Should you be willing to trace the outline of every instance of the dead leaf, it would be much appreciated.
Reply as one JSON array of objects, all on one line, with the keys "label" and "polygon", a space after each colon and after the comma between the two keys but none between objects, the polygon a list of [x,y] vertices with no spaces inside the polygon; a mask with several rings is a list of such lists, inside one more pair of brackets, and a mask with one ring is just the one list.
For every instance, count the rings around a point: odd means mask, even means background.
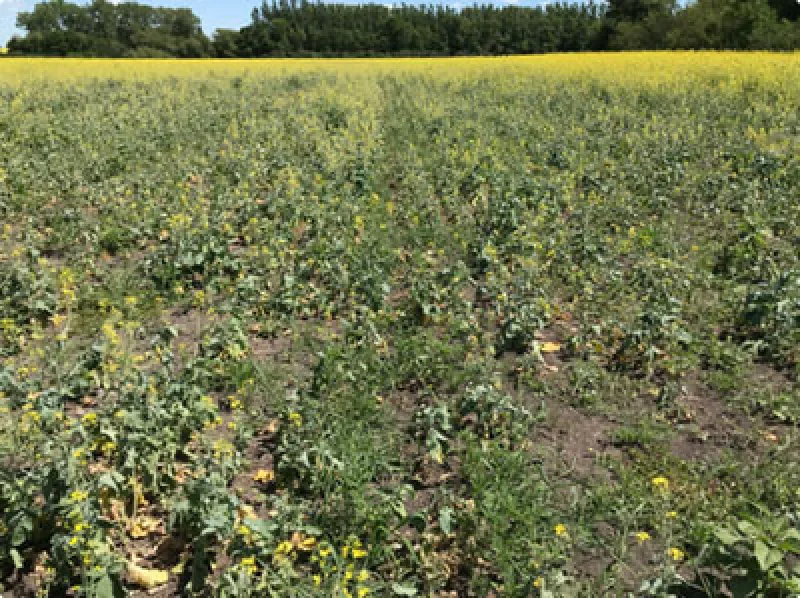
[{"label": "dead leaf", "polygon": [[162,525],[162,520],[145,515],[141,515],[132,519],[129,523],[128,530],[131,537],[135,539],[143,538],[148,536],[152,533],[158,532]]},{"label": "dead leaf", "polygon": [[145,589],[152,589],[162,585],[166,584],[169,578],[169,572],[156,569],[146,569],[131,562],[127,564],[127,575],[129,582]]},{"label": "dead leaf", "polygon": [[264,431],[266,434],[271,436],[276,434],[280,427],[280,419],[270,419],[264,429]]}]

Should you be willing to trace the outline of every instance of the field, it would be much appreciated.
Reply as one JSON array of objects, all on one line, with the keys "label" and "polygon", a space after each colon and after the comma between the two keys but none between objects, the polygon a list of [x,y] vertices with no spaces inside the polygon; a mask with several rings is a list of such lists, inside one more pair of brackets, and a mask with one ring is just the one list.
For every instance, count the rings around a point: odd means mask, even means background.
[{"label": "field", "polygon": [[0,59],[0,593],[4,596],[224,596],[798,596],[800,583],[800,54],[653,53],[441,60],[209,61],[205,62]]}]

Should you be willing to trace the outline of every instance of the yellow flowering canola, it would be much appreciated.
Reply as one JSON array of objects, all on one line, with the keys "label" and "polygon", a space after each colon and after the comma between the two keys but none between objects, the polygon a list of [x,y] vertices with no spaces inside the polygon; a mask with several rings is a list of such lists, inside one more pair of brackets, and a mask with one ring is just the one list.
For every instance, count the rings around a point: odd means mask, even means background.
[{"label": "yellow flowering canola", "polygon": [[473,75],[531,76],[606,80],[624,84],[629,83],[686,84],[694,78],[718,78],[719,85],[737,87],[752,79],[766,81],[787,91],[800,89],[800,53],[732,52],[632,52],[628,53],[554,54],[536,56],[361,59],[221,59],[189,60],[161,59],[96,59],[10,58],[0,61],[0,82],[16,84],[35,79],[58,81],[92,78],[134,79],[139,80],[168,77],[190,78],[279,76],[314,72],[353,76],[408,73],[458,78]]}]

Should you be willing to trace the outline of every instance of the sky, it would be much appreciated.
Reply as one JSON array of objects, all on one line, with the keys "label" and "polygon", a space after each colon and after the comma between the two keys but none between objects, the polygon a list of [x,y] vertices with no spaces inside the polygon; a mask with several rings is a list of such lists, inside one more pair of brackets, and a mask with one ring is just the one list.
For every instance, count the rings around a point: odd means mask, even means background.
[{"label": "sky", "polygon": [[[189,7],[201,18],[204,30],[210,35],[217,28],[238,28],[249,23],[252,9],[256,6],[260,6],[262,0],[141,0],[145,4],[173,7]],[[4,46],[15,32],[16,13],[32,9],[37,0],[0,0],[0,47]],[[517,4],[528,5],[547,4],[541,0],[495,0],[495,4]],[[377,3],[385,3],[386,0],[371,0]],[[353,4],[353,0],[343,0]],[[85,3],[81,0],[76,3]],[[471,0],[465,3],[472,4]],[[459,3],[454,1],[453,5]],[[412,0],[411,4],[416,3]]]}]

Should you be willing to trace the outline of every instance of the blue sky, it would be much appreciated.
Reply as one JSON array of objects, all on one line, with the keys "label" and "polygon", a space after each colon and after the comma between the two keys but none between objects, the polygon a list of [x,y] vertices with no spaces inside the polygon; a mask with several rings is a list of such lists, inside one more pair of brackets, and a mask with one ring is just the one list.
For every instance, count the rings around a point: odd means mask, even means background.
[{"label": "blue sky", "polygon": [[[260,0],[143,0],[142,3],[154,5],[176,7],[190,7],[202,20],[204,29],[209,34],[218,28],[239,28],[249,22],[252,8],[261,4]],[[0,0],[0,46],[4,45],[15,32],[16,14],[21,11],[30,10],[38,0]],[[528,5],[545,4],[544,0],[495,0],[495,4],[511,3]],[[376,2],[392,2],[392,0],[372,0]],[[463,4],[473,4],[470,0]],[[450,4],[459,4],[455,1]],[[81,0],[77,3],[85,3]],[[412,0],[408,3],[416,3]]]}]

